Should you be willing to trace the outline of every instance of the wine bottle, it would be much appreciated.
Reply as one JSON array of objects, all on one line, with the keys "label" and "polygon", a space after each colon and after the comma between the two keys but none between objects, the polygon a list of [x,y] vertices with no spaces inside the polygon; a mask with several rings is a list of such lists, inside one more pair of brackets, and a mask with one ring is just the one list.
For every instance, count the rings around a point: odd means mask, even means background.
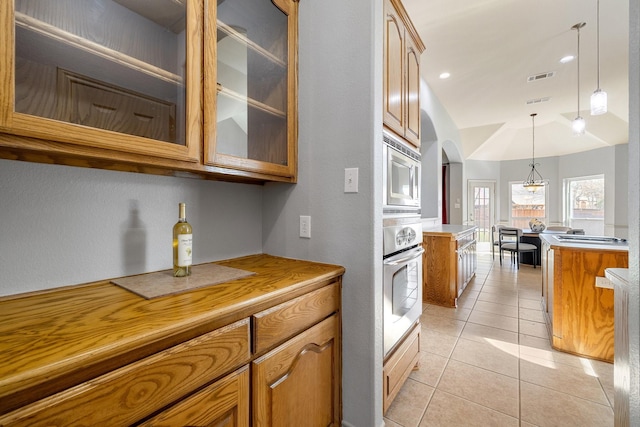
[{"label": "wine bottle", "polygon": [[192,255],[192,227],[186,220],[186,203],[179,203],[179,219],[173,228],[173,273],[174,277],[183,277],[191,275]]}]

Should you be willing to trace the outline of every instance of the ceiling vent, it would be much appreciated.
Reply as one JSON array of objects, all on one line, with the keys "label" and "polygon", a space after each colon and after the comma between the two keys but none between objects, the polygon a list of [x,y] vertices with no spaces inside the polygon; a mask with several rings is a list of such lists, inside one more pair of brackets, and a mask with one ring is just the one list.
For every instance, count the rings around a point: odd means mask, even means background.
[{"label": "ceiling vent", "polygon": [[550,78],[555,76],[555,72],[553,71],[549,72],[541,73],[534,75],[530,76],[527,78],[527,82],[532,82]]},{"label": "ceiling vent", "polygon": [[527,100],[526,103],[527,105],[543,103],[543,102],[547,102],[552,98],[550,97],[542,97],[544,98],[539,98]]}]

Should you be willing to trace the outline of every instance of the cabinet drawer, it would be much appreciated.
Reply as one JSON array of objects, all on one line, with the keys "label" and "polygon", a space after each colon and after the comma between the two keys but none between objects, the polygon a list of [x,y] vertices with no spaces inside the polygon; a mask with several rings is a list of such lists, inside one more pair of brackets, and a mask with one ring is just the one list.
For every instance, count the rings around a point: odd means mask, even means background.
[{"label": "cabinet drawer", "polygon": [[420,347],[420,333],[421,327],[419,322],[407,335],[402,343],[388,359],[383,368],[383,410],[386,411],[401,388],[414,366],[418,363]]},{"label": "cabinet drawer", "polygon": [[249,337],[250,332],[248,318],[208,333],[86,382],[0,417],[0,425],[49,426],[76,425],[129,425],[178,400],[189,393],[250,360]]},{"label": "cabinet drawer", "polygon": [[216,382],[140,425],[140,427],[179,426],[226,426],[249,427],[249,366],[247,365],[237,371]]},{"label": "cabinet drawer", "polygon": [[254,330],[254,352],[259,353],[277,344],[317,323],[339,309],[340,299],[340,287],[338,281],[325,287],[278,305],[253,316]]}]

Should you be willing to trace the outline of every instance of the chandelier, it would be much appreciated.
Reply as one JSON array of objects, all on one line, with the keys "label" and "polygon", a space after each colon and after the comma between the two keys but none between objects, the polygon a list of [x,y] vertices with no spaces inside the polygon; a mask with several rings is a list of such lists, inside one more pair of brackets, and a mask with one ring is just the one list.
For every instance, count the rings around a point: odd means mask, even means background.
[{"label": "chandelier", "polygon": [[532,161],[530,164],[531,170],[527,178],[523,183],[524,188],[531,192],[535,192],[539,189],[544,187],[545,184],[541,175],[536,169],[536,166],[540,164],[535,162],[535,119],[536,113],[531,113],[532,123]]}]

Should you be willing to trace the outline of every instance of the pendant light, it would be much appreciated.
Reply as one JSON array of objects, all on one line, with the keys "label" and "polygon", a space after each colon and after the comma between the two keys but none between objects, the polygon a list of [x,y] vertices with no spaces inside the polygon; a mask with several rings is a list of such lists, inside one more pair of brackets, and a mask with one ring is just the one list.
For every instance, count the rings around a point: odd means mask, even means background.
[{"label": "pendant light", "polygon": [[540,164],[535,162],[535,119],[536,113],[531,113],[532,123],[532,161],[530,164],[531,170],[527,178],[523,183],[524,188],[531,192],[535,192],[539,189],[544,187],[544,181],[540,173],[536,169],[536,165]]},{"label": "pendant light", "polygon": [[600,85],[600,42],[599,29],[600,15],[599,0],[597,0],[597,89],[593,93],[590,100],[591,110],[591,115],[599,115],[603,114],[607,112],[607,93],[601,90]]},{"label": "pendant light", "polygon": [[580,29],[584,27],[587,24],[585,22],[581,22],[571,27],[571,29],[577,30],[577,86],[578,90],[577,99],[577,116],[572,123],[573,135],[576,136],[584,135],[586,126],[584,119],[580,115]]}]

